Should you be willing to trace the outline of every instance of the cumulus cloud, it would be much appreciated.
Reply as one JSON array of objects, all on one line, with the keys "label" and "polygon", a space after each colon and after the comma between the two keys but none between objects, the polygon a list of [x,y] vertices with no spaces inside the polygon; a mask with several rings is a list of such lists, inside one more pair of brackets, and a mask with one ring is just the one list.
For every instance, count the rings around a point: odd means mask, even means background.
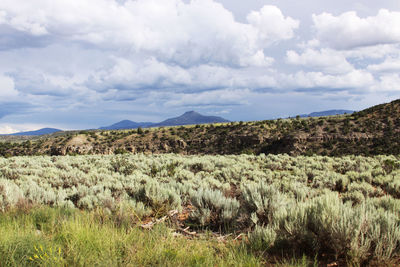
[{"label": "cumulus cloud", "polygon": [[275,6],[267,5],[262,7],[260,11],[254,11],[250,13],[247,17],[248,22],[257,30],[259,34],[259,38],[262,43],[261,46],[265,45],[265,43],[271,43],[279,41],[284,40],[290,39],[294,37],[294,30],[299,27],[300,22],[290,17],[285,17],[279,8]]},{"label": "cumulus cloud", "polygon": [[50,0],[21,1],[5,0],[0,3],[1,16],[0,24],[33,36],[52,36],[54,41],[65,40],[74,40],[87,42],[101,47],[119,50],[123,48],[136,53],[140,51],[149,53],[163,61],[171,61],[181,65],[186,66],[207,62],[218,64],[230,64],[234,66],[269,66],[273,60],[265,56],[263,49],[272,43],[292,38],[299,22],[289,17],[284,17],[280,10],[274,6],[265,6],[258,12],[253,12],[249,15],[247,24],[235,21],[233,14],[220,4],[210,0],[193,0],[186,4],[183,0],[141,0],[120,2],[108,0],[57,1],[57,4]]},{"label": "cumulus cloud", "polygon": [[390,11],[386,9],[381,9],[376,16],[371,16],[364,18],[359,17],[357,13],[353,11],[347,12],[337,16],[325,12],[321,14],[312,16],[318,40],[332,48],[339,49],[351,49],[366,46],[371,46],[383,44],[391,44],[400,42],[400,12]]},{"label": "cumulus cloud", "polygon": [[397,95],[400,91],[399,84],[400,86],[400,75],[397,73],[394,73],[390,74],[385,74],[379,77],[379,81],[375,84],[373,85],[371,89],[376,92],[383,93],[397,93]]},{"label": "cumulus cloud", "polygon": [[350,72],[354,69],[352,65],[348,62],[343,54],[334,50],[328,49],[315,50],[313,49],[307,49],[303,53],[299,54],[295,51],[291,50],[287,51],[286,55],[287,63],[295,65],[300,65],[312,68],[320,69],[327,73],[332,74],[341,74]]},{"label": "cumulus cloud", "polygon": [[400,58],[398,57],[394,58],[392,57],[388,57],[382,62],[378,64],[371,64],[366,68],[369,70],[375,72],[396,72],[400,71]]},{"label": "cumulus cloud", "polygon": [[340,75],[333,75],[325,74],[321,72],[308,72],[300,71],[294,74],[287,75],[286,81],[287,85],[293,88],[306,89],[311,89],[321,91],[329,91],[329,89],[340,90],[347,91],[345,90],[350,90],[354,92],[360,89],[362,93],[367,93],[369,87],[373,85],[375,81],[373,75],[366,71],[360,70],[354,70],[348,73]]},{"label": "cumulus cloud", "polygon": [[272,74],[268,74],[268,70],[263,69],[261,72],[254,69],[250,70],[246,68],[234,68],[204,64],[188,68],[184,68],[180,66],[168,64],[161,62],[154,58],[150,58],[139,63],[123,58],[114,58],[110,66],[93,72],[89,77],[85,85],[98,91],[103,93],[107,98],[112,99],[115,97],[122,99],[134,99],[140,95],[150,90],[166,91],[171,89],[175,92],[188,93],[198,92],[228,88],[263,88],[276,86],[276,81]]},{"label": "cumulus cloud", "polygon": [[326,12],[312,15],[314,34],[310,40],[301,42],[298,46],[302,51],[298,52],[291,49],[286,52],[286,63],[303,68],[295,73],[287,74],[286,87],[297,88],[301,91],[346,91],[352,94],[362,94],[366,95],[372,92],[393,92],[395,83],[398,77],[390,73],[400,70],[400,64],[398,58],[400,51],[400,12],[392,11],[385,9],[380,9],[375,16],[360,17],[356,12],[351,11],[336,15]]},{"label": "cumulus cloud", "polygon": [[112,88],[115,88],[121,90],[142,91],[151,88],[155,89],[156,88],[162,89],[168,87],[173,87],[179,84],[190,84],[190,77],[184,69],[178,66],[171,66],[159,61],[154,58],[149,58],[139,63],[135,63],[130,60],[122,58],[114,58],[113,63],[107,68],[101,69],[92,73],[86,86],[102,91]]},{"label": "cumulus cloud", "polygon": [[8,73],[15,81],[15,85],[21,93],[35,95],[43,95],[62,96],[66,96],[74,92],[74,81],[73,77],[52,74],[47,72],[41,72],[43,71],[27,68],[22,68]]},{"label": "cumulus cloud", "polygon": [[341,51],[343,55],[347,58],[351,58],[359,60],[380,60],[385,58],[389,56],[391,57],[396,56],[400,54],[400,43],[398,44],[387,44],[379,45],[364,47],[359,47],[349,50],[343,50]]}]

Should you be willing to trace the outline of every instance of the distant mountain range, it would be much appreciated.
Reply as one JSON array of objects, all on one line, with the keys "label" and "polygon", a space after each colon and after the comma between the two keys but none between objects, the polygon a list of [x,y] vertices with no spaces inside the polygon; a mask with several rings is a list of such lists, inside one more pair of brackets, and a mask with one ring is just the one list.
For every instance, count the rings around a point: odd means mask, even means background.
[{"label": "distant mountain range", "polygon": [[355,112],[356,111],[348,110],[326,110],[328,111],[313,112],[309,114],[302,114],[298,116],[303,117],[316,117],[331,116],[336,115],[351,114]]},{"label": "distant mountain range", "polygon": [[[98,128],[101,130],[115,130],[130,129],[155,127],[168,126],[175,126],[196,124],[217,123],[226,122],[230,122],[230,121],[220,117],[214,116],[205,116],[201,114],[194,111],[189,111],[178,117],[171,118],[158,123],[148,122],[136,122],[129,120],[124,120],[111,125]],[[45,128],[34,131],[31,131],[14,133],[8,135],[21,136],[37,136],[41,135],[50,134],[61,131],[63,131],[59,129],[49,128]]]},{"label": "distant mountain range", "polygon": [[31,131],[21,132],[11,134],[9,135],[20,136],[33,136],[40,135],[51,134],[53,133],[62,131],[63,130],[52,128],[43,128],[35,131]]},{"label": "distant mountain range", "polygon": [[169,126],[191,125],[195,124],[218,123],[227,122],[231,122],[221,117],[213,116],[205,116],[201,114],[194,111],[189,111],[178,117],[168,119],[158,123],[144,122],[136,122],[128,120],[124,120],[111,125],[99,128],[103,130],[112,130],[129,129],[154,127]]}]

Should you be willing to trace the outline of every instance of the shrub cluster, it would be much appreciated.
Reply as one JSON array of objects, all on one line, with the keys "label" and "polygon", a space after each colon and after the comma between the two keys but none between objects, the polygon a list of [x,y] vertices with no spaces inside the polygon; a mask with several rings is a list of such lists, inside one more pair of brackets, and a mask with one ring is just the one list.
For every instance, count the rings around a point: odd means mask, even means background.
[{"label": "shrub cluster", "polygon": [[248,231],[250,243],[253,248],[273,252],[284,248],[311,255],[327,254],[334,258],[344,258],[357,264],[363,264],[372,260],[387,261],[400,255],[400,158],[395,156],[382,156],[368,157],[356,156],[334,157],[314,156],[310,157],[281,155],[202,156],[123,154],[124,155],[60,157],[48,156],[0,158],[0,209],[4,211],[25,203],[38,204],[54,207],[75,208],[88,210],[103,209],[109,214],[120,215],[126,213],[132,215],[132,221],[149,216],[161,217],[174,209],[191,211],[187,221],[191,226],[228,232],[237,231]]}]

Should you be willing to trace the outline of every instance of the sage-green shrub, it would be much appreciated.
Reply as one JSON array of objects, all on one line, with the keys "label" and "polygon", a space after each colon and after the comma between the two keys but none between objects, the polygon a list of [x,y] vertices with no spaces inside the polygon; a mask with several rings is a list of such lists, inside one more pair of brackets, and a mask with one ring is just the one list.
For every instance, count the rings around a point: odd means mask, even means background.
[{"label": "sage-green shrub", "polygon": [[134,154],[106,155],[50,157],[45,156],[0,158],[0,210],[4,211],[27,205],[44,205],[52,207],[69,208],[97,211],[115,217],[114,222],[119,225],[132,225],[149,216],[158,217],[167,215],[170,210],[191,211],[187,225],[226,232],[248,232],[250,247],[264,251],[276,251],[288,249],[311,256],[326,254],[333,259],[345,258],[355,264],[365,264],[372,260],[385,262],[400,256],[400,161],[398,156],[377,156],[373,157],[347,156],[337,158],[320,156],[259,155],[187,156],[172,154],[155,155]]}]

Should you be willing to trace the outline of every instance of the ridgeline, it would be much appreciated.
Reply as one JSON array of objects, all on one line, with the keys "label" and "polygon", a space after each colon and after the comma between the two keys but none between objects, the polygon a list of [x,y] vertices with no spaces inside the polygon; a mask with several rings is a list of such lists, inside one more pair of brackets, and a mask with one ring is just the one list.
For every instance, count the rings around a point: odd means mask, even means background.
[{"label": "ridgeline", "polygon": [[0,156],[45,155],[109,154],[134,153],[169,153],[192,154],[240,154],[244,153],[253,154],[279,154],[286,153],[290,155],[322,155],[337,156],[353,154],[358,155],[400,154],[400,99],[390,103],[378,105],[352,114],[312,118],[300,118],[270,120],[251,122],[236,122],[155,128],[128,130],[97,130],[66,132],[61,132],[39,137],[24,137],[20,139],[16,137],[1,137],[0,148]]}]

